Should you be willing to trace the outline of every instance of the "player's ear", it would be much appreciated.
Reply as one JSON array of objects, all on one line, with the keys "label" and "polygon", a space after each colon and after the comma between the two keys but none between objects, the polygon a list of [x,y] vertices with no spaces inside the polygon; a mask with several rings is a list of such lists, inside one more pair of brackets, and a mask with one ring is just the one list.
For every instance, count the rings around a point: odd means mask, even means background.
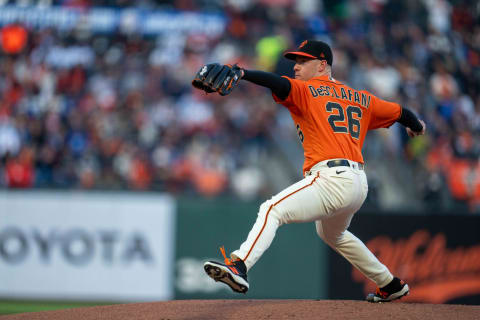
[{"label": "player's ear", "polygon": [[327,63],[326,60],[319,60],[320,63],[318,65],[318,70],[316,71],[320,72],[324,71],[326,67]]}]

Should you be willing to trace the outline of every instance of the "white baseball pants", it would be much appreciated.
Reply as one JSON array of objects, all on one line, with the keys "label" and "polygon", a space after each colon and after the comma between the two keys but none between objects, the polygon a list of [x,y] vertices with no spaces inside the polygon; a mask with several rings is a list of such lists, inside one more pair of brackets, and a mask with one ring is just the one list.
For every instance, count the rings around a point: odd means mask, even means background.
[{"label": "white baseball pants", "polygon": [[359,169],[356,162],[350,161],[350,167],[340,166],[329,168],[326,161],[318,162],[310,171],[305,174],[305,178],[282,191],[265,202],[260,207],[257,219],[246,240],[239,249],[231,253],[232,258],[239,258],[243,260],[248,270],[252,267],[269,247],[275,236],[277,228],[284,224],[315,221],[317,233],[327,244],[344,257],[361,272],[380,287],[387,285],[394,278],[390,272],[359,239],[347,230],[353,216],[363,203],[367,195],[368,187],[365,171]]}]

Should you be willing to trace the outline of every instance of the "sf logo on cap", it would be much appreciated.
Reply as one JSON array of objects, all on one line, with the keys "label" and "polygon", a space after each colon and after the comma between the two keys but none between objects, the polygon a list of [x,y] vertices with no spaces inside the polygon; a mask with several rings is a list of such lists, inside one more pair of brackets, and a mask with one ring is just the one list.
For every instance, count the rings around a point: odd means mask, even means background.
[{"label": "sf logo on cap", "polygon": [[304,41],[300,44],[299,49],[300,49],[306,45],[308,41],[306,40]]}]

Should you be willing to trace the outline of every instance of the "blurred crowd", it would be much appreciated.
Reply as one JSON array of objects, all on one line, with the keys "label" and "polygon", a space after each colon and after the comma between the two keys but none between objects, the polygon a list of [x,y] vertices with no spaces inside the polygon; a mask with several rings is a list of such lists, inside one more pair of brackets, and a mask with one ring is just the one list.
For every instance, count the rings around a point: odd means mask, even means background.
[{"label": "blurred crowd", "polygon": [[227,98],[192,90],[190,82],[199,67],[207,62],[237,63],[241,66],[292,75],[292,63],[282,57],[282,52],[294,48],[305,39],[314,38],[329,42],[334,50],[333,77],[358,89],[366,89],[384,99],[395,101],[417,113],[428,124],[427,136],[411,140],[399,126],[373,134],[366,142],[364,158],[368,159],[393,158],[405,160],[414,177],[405,188],[416,189],[415,194],[433,210],[441,211],[453,203],[472,213],[480,211],[480,4],[474,1],[417,0],[398,1],[378,0],[347,1],[285,0],[174,1],[66,0],[61,1],[38,1],[44,5],[87,8],[92,6],[113,7],[136,7],[199,12],[211,12],[225,16],[225,32],[220,36],[174,33],[144,36],[133,33],[93,34],[80,29],[67,32],[51,28],[39,30],[28,29],[25,47],[18,53],[3,52],[0,59],[0,186],[7,188],[60,188],[154,190],[215,196],[233,193],[245,197],[270,195],[271,188],[261,167],[279,137],[286,140],[296,139],[295,131],[286,111],[275,104],[267,90],[244,82]]}]

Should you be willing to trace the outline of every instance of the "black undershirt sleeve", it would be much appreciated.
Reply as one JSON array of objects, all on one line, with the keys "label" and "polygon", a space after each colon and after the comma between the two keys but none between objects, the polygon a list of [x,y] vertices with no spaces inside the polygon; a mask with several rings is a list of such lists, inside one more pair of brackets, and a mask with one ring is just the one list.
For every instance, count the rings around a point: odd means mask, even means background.
[{"label": "black undershirt sleeve", "polygon": [[249,81],[255,84],[269,88],[279,99],[284,100],[288,97],[291,87],[290,81],[276,74],[268,72],[252,70],[244,70],[244,75],[242,79]]},{"label": "black undershirt sleeve", "polygon": [[423,130],[423,126],[413,112],[408,109],[404,107],[402,107],[402,112],[400,118],[396,121],[405,126],[409,128],[415,132],[419,132]]}]

